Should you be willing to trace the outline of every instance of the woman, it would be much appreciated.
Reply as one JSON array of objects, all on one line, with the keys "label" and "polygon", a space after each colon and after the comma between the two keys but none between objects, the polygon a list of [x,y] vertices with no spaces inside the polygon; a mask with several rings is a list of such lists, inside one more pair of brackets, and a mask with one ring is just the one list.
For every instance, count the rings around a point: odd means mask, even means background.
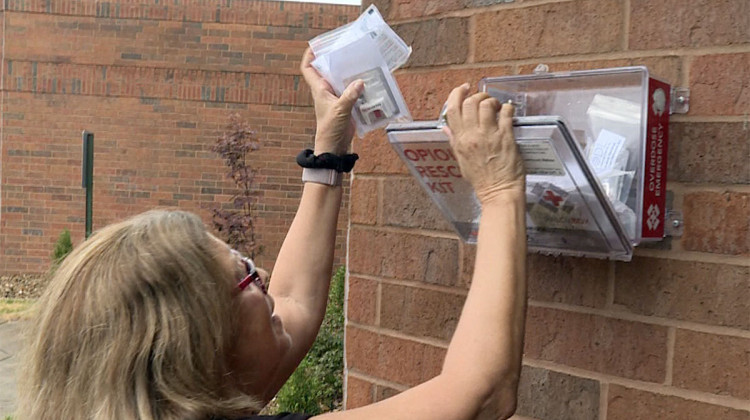
[{"label": "woman", "polygon": [[[197,216],[177,211],[153,211],[104,228],[79,247],[61,264],[40,303],[32,338],[22,370],[18,419],[212,419],[249,418],[274,396],[310,348],[323,318],[332,266],[336,224],[342,194],[339,186],[307,181],[304,187],[300,206],[280,252],[268,292],[263,286],[269,276],[208,232]],[[450,92],[447,110],[448,132],[464,176],[471,182],[483,207],[472,286],[439,376],[389,399],[365,407],[320,416],[321,420],[374,419],[472,419],[491,398],[505,418],[514,413],[521,358],[525,308],[525,255],[524,172],[512,134],[512,109],[483,93],[469,96],[467,83]],[[363,89],[362,81],[353,82],[339,98],[311,66],[312,53],[307,50],[300,68],[313,94],[317,123],[314,154],[346,154],[352,137],[351,108]],[[290,415],[288,420],[309,418],[302,415]]]}]

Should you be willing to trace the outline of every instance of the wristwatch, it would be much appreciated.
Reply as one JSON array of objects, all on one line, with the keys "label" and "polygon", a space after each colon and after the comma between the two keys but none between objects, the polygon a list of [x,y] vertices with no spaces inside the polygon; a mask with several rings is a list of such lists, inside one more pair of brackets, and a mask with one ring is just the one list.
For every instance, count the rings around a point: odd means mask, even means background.
[{"label": "wristwatch", "polygon": [[342,182],[342,174],[333,169],[323,169],[303,168],[302,177],[302,182],[310,182],[333,186],[341,186]]}]

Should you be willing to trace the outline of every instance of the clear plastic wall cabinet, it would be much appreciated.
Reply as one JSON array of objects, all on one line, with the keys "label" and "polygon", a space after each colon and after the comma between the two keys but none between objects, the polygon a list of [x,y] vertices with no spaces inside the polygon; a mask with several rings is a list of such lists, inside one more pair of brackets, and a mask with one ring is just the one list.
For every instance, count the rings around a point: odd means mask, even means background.
[{"label": "clear plastic wall cabinet", "polygon": [[[645,67],[624,68],[562,73],[553,73],[483,79],[479,87],[504,102],[510,100],[516,103],[515,134],[527,171],[527,232],[529,250],[546,254],[585,256],[627,261],[632,258],[633,247],[642,241],[662,239],[664,232],[669,102],[670,86],[650,77]],[[389,141],[415,177],[465,241],[475,243],[480,213],[478,202],[470,185],[462,178],[456,161],[438,121],[391,124],[387,129]]]}]

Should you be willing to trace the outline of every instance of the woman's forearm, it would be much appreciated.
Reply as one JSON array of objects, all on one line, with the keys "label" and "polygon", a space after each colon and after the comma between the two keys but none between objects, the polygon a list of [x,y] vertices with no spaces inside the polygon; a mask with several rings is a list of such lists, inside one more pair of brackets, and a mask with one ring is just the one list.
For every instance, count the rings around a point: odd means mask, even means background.
[{"label": "woman's forearm", "polygon": [[[505,395],[506,405],[514,405],[516,388],[521,366],[526,306],[526,279],[525,274],[526,254],[525,201],[524,192],[519,190],[505,191],[483,207],[478,239],[476,260],[471,287],[458,325],[448,350],[442,373],[472,387],[472,393],[469,398],[476,398],[475,403],[481,404],[491,395]],[[512,411],[514,407],[505,407]]]},{"label": "woman's forearm", "polygon": [[270,286],[271,295],[282,299],[290,298],[321,316],[324,313],[333,261],[337,222],[342,198],[342,188],[313,183],[306,183],[303,188],[303,192],[298,210],[278,255]]}]

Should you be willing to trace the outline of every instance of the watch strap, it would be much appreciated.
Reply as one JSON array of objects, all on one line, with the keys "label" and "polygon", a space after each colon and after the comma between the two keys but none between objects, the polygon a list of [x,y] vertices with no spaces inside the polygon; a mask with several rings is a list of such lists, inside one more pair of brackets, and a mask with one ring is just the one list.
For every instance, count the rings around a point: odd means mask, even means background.
[{"label": "watch strap", "polygon": [[342,174],[333,169],[321,169],[303,168],[302,177],[302,182],[310,182],[333,186],[340,186],[342,183]]}]

